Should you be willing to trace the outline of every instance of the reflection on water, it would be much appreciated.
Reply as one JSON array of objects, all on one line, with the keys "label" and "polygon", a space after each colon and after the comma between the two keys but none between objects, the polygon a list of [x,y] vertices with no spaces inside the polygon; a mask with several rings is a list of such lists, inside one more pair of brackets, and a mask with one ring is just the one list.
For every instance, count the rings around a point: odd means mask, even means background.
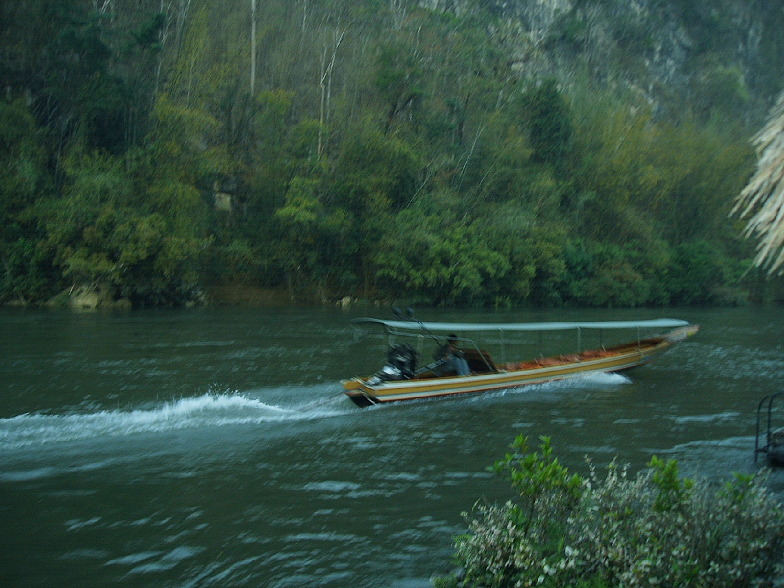
[{"label": "reflection on water", "polygon": [[[654,363],[623,375],[603,375],[455,399],[412,402],[358,409],[340,393],[340,378],[376,370],[383,358],[383,339],[362,337],[347,325],[351,315],[334,310],[262,309],[79,315],[64,313],[0,313],[0,373],[4,374],[0,396],[0,582],[9,586],[122,583],[126,585],[427,586],[430,575],[451,569],[452,537],[465,529],[461,515],[478,500],[501,501],[511,497],[508,485],[485,471],[519,433],[550,436],[562,463],[582,473],[586,454],[598,465],[617,458],[641,469],[653,454],[679,459],[683,474],[724,482],[733,471],[752,472],[755,409],[761,396],[780,390],[784,361],[778,335],[784,314],[778,309],[689,310],[665,313],[703,325],[700,333]],[[650,311],[533,313],[428,313],[433,320],[615,320],[663,316]],[[782,472],[773,472],[770,488],[784,496]]]}]

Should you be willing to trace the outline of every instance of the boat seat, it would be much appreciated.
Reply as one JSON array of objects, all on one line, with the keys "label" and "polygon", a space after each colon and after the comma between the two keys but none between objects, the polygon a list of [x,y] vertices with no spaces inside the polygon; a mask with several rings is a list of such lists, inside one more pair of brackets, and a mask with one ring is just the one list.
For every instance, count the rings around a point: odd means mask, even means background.
[{"label": "boat seat", "polygon": [[484,350],[468,349],[463,349],[465,358],[472,373],[496,373],[498,370],[489,352]]}]

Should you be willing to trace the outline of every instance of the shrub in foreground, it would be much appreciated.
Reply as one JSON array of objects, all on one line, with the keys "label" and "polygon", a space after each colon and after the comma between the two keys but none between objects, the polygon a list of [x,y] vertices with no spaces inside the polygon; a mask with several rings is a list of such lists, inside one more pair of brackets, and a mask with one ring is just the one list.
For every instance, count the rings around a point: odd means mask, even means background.
[{"label": "shrub in foreground", "polygon": [[587,478],[571,474],[553,457],[549,439],[543,436],[539,452],[531,452],[526,436],[519,436],[512,446],[514,450],[492,468],[509,479],[520,497],[501,506],[478,505],[469,521],[469,532],[456,539],[456,557],[462,568],[461,575],[435,579],[433,583],[440,588],[451,586],[527,586],[600,588],[606,586],[772,586],[781,575],[784,546],[784,508],[766,491],[764,474],[749,476],[736,474],[723,488],[679,476],[677,462],[652,458],[648,468],[632,478],[627,468],[612,462],[602,476],[591,463]]}]

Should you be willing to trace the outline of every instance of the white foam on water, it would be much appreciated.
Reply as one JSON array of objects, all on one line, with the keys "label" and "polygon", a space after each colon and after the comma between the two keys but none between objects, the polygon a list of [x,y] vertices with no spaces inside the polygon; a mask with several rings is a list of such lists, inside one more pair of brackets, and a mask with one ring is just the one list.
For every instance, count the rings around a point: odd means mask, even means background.
[{"label": "white foam on water", "polygon": [[[341,394],[324,396],[323,384],[315,388],[290,388],[253,390],[245,393],[227,392],[219,393],[211,392],[196,396],[181,398],[135,409],[100,410],[96,408],[88,412],[69,412],[61,414],[24,414],[9,418],[0,419],[0,453],[17,449],[52,446],[63,443],[96,439],[119,438],[144,433],[163,433],[186,429],[235,425],[306,421],[345,415],[358,410]],[[541,390],[578,387],[589,387],[624,384],[630,381],[625,376],[617,374],[591,374],[561,381],[527,387]],[[27,472],[26,476],[47,476],[47,471]],[[525,388],[502,391],[496,394],[517,393]]]},{"label": "white foam on water", "polygon": [[557,380],[550,381],[532,385],[508,389],[514,392],[524,391],[528,388],[533,388],[544,391],[551,390],[576,389],[590,389],[598,387],[621,385],[632,383],[631,379],[625,375],[619,373],[605,372],[597,372],[599,373],[580,374]]},{"label": "white foam on water", "polygon": [[313,482],[307,483],[304,487],[305,490],[314,490],[324,492],[333,492],[337,493],[341,492],[357,490],[362,487],[358,484],[350,482],[334,481],[325,481],[323,482]]},{"label": "white foam on water", "polygon": [[[171,551],[160,556],[156,554],[152,557],[159,557],[155,562],[148,558],[143,561],[145,562],[132,568],[128,573],[130,575],[156,573],[169,570],[173,568],[181,562],[194,557],[206,549],[202,547],[178,546]],[[120,560],[114,560],[104,565],[127,563]]]},{"label": "white foam on water", "polygon": [[674,422],[683,424],[694,423],[732,422],[745,417],[742,413],[735,411],[726,411],[720,413],[710,414],[674,416],[668,417]]},{"label": "white foam on water", "polygon": [[633,381],[628,377],[619,373],[593,373],[589,374],[582,374],[562,379],[516,387],[507,388],[484,394],[471,395],[471,400],[480,401],[487,396],[504,396],[509,395],[534,396],[541,398],[544,393],[578,390],[589,390],[611,386],[629,384]]},{"label": "white foam on water", "polygon": [[597,373],[582,375],[559,381],[559,385],[571,386],[590,385],[596,386],[607,385],[628,384],[632,382],[630,378],[622,373],[612,372],[606,372],[602,373]]},{"label": "white foam on water", "polygon": [[168,432],[183,429],[232,425],[272,423],[277,422],[311,420],[344,414],[348,413],[347,404],[326,398],[313,399],[307,394],[298,396],[311,398],[308,403],[301,406],[282,406],[265,402],[239,393],[209,393],[198,396],[182,398],[162,403],[153,407],[128,410],[98,410],[87,413],[49,414],[25,414],[0,420],[0,453],[5,450],[56,444],[65,442],[114,437],[122,437],[142,433]]}]

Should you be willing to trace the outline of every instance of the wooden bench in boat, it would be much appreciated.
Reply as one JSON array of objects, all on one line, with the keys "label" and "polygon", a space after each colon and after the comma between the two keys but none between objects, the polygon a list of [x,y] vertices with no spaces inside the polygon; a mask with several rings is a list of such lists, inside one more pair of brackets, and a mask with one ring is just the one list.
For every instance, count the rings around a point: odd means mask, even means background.
[{"label": "wooden bench in boat", "polygon": [[498,370],[489,353],[486,350],[464,349],[464,356],[468,364],[470,371],[476,374],[489,373],[497,373]]}]

